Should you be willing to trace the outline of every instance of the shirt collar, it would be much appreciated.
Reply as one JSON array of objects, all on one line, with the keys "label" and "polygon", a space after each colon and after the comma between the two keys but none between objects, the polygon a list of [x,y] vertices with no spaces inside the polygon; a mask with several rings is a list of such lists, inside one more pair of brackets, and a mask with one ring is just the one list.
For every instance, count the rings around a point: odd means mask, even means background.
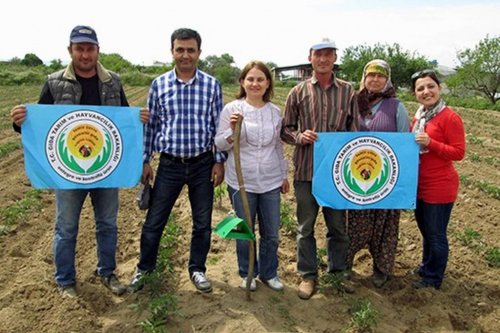
[{"label": "shirt collar", "polygon": [[[338,88],[339,87],[338,83],[336,79],[335,73],[332,70],[331,76],[332,74],[332,85],[333,85]],[[318,79],[316,77],[314,71],[311,78],[311,82],[312,84],[316,84],[318,83]]]},{"label": "shirt collar", "polygon": [[172,72],[171,79],[174,81],[178,83],[189,85],[193,84],[199,77],[199,70],[197,67],[194,76],[188,81],[186,82],[179,79],[176,73],[175,68],[174,68],[170,71]]}]

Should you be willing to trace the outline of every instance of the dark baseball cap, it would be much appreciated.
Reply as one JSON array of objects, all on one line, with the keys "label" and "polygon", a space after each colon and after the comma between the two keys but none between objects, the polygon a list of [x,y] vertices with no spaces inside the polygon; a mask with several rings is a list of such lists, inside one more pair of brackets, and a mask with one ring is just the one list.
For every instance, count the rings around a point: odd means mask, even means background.
[{"label": "dark baseball cap", "polygon": [[99,45],[96,33],[94,29],[88,26],[83,26],[79,25],[74,28],[71,32],[70,37],[70,42],[73,43],[91,43],[97,45]]}]

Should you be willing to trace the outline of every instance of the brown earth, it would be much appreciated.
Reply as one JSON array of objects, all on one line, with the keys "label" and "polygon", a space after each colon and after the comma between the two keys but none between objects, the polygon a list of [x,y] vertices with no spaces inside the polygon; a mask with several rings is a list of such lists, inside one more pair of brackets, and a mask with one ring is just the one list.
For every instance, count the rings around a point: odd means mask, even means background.
[{"label": "brown earth", "polygon": [[[368,299],[378,314],[379,322],[374,332],[500,332],[500,285],[499,268],[488,266],[483,253],[493,246],[498,247],[500,236],[498,191],[496,196],[481,189],[478,182],[485,181],[499,188],[499,138],[497,133],[500,120],[500,113],[459,109],[468,130],[468,157],[457,165],[460,174],[469,181],[461,186],[459,197],[454,208],[449,229],[450,258],[442,290],[414,290],[410,284],[416,278],[409,273],[418,264],[421,254],[421,239],[411,212],[403,213],[394,277],[380,290],[371,285],[371,261],[368,252],[359,253],[355,262],[353,283],[357,290],[353,295],[339,294],[328,289],[315,295],[308,302],[297,298],[296,249],[294,236],[282,231],[279,252],[280,263],[279,272],[286,289],[282,292],[275,292],[259,282],[257,291],[247,300],[245,292],[238,288],[240,281],[237,272],[234,241],[223,239],[213,233],[211,250],[208,260],[208,274],[214,285],[213,293],[199,294],[188,279],[187,266],[191,226],[189,205],[184,192],[175,207],[180,233],[173,256],[175,272],[165,284],[176,295],[179,313],[170,315],[164,330],[170,332],[336,332],[349,331],[352,304],[359,299]],[[13,226],[8,234],[0,236],[0,332],[142,332],[139,322],[152,317],[147,308],[149,300],[148,288],[136,294],[117,297],[110,294],[94,275],[96,262],[95,231],[91,206],[87,199],[81,218],[77,252],[78,299],[62,299],[54,286],[51,248],[54,220],[54,196],[52,191],[42,191],[42,208],[31,212],[27,217]],[[123,189],[120,194],[118,261],[117,275],[123,282],[129,281],[137,261],[140,233],[145,213],[137,208],[134,189]],[[0,158],[2,209],[20,201],[31,188],[24,171],[22,150],[18,149]],[[229,201],[224,197],[221,209],[216,203],[213,216],[214,226],[225,217],[229,209]],[[468,246],[458,239],[471,229],[478,232],[478,238]],[[325,236],[324,223],[317,223],[318,247],[324,247]],[[6,126],[0,133],[0,144],[13,139],[12,130]],[[291,192],[282,199],[294,206],[294,196]]]}]

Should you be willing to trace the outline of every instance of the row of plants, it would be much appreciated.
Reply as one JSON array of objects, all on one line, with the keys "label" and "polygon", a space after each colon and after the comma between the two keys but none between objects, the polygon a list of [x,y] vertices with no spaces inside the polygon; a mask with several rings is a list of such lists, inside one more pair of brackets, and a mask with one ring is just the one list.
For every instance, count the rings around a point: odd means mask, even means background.
[{"label": "row of plants", "polygon": [[482,255],[489,267],[500,268],[500,247],[493,245],[488,245],[479,232],[471,228],[465,228],[465,229],[455,234],[455,238],[461,243],[461,245],[471,249],[474,253]]},{"label": "row of plants", "polygon": [[165,326],[170,319],[181,315],[172,281],[175,281],[174,266],[172,259],[173,255],[177,249],[177,239],[181,232],[180,226],[177,222],[177,213],[174,210],[170,215],[166,226],[163,232],[159,247],[156,270],[141,277],[148,290],[148,295],[147,302],[143,302],[139,298],[139,303],[132,306],[140,308],[147,308],[149,316],[138,323],[144,332],[151,333],[162,333],[166,332]]},{"label": "row of plants", "polygon": [[0,225],[0,235],[6,235],[10,233],[15,227],[24,221],[26,221],[29,214],[32,212],[42,208],[43,206],[42,197],[42,193],[40,190],[32,189],[26,193],[22,199],[15,202],[7,206],[0,209],[0,217],[2,222]]},{"label": "row of plants", "polygon": [[[491,110],[500,111],[500,103],[492,104],[487,98],[480,96],[460,96],[454,95],[450,93],[443,93],[442,97],[448,105],[450,105],[456,108],[459,107],[474,109],[479,110]],[[406,90],[401,90],[396,94],[400,100],[404,102],[415,102],[415,97],[410,91]]]}]

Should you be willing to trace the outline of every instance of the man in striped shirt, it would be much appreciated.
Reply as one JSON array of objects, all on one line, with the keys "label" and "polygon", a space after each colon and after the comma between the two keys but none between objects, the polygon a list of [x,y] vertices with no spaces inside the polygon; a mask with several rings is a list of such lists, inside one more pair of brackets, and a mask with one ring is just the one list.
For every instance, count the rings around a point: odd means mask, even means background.
[{"label": "man in striped shirt", "polygon": [[153,172],[150,163],[155,152],[160,152],[160,159],[155,182],[152,191],[150,204],[142,230],[140,248],[140,259],[129,287],[131,293],[143,288],[142,275],[155,269],[161,236],[174,205],[184,185],[188,186],[190,204],[192,209],[193,227],[188,268],[191,279],[198,290],[209,293],[212,289],[211,283],[206,276],[206,259],[209,251],[211,238],[211,220],[214,188],[223,182],[224,172],[223,163],[226,157],[221,153],[215,153],[214,139],[223,103],[222,90],[218,80],[198,69],[197,64],[201,51],[201,37],[195,30],[182,28],[173,32],[171,39],[171,50],[175,66],[172,70],[156,78],[152,83],[148,98],[150,119],[145,127],[143,175],[141,181],[145,183],[153,179]]},{"label": "man in striped shirt", "polygon": [[[312,77],[296,85],[290,92],[287,98],[284,114],[282,140],[287,143],[295,145],[294,160],[295,169],[294,178],[294,187],[297,205],[298,232],[297,239],[297,269],[302,278],[298,291],[298,296],[303,299],[309,299],[314,293],[318,276],[316,240],[314,236],[315,223],[319,210],[319,206],[312,194],[313,144],[317,137],[317,132],[358,131],[358,112],[355,91],[351,84],[336,78],[333,69],[337,56],[335,43],[325,38],[322,42],[312,45],[309,51],[309,60],[313,69]],[[327,238],[328,272],[334,273],[346,270],[346,258],[349,241],[346,230],[346,211],[323,207],[322,210],[328,231]]]}]

